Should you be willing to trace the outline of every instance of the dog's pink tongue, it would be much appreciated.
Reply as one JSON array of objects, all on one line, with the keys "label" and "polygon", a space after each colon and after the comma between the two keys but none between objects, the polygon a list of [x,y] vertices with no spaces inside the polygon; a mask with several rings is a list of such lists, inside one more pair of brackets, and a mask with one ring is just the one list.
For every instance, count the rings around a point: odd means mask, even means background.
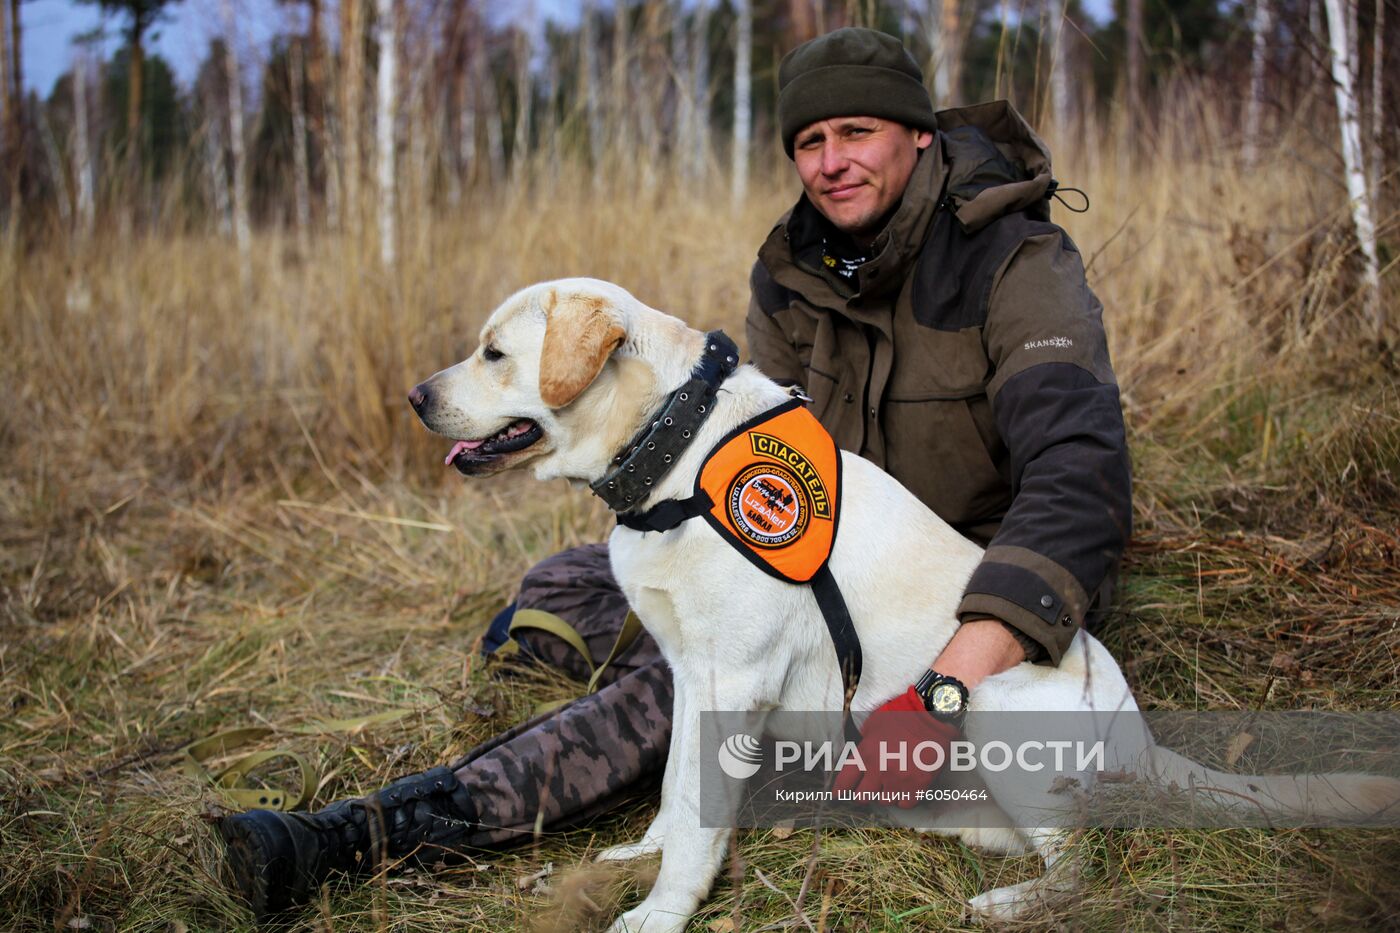
[{"label": "dog's pink tongue", "polygon": [[454,460],[461,452],[478,448],[484,443],[484,440],[462,440],[456,442],[451,449],[444,462],[445,465],[451,465]]}]

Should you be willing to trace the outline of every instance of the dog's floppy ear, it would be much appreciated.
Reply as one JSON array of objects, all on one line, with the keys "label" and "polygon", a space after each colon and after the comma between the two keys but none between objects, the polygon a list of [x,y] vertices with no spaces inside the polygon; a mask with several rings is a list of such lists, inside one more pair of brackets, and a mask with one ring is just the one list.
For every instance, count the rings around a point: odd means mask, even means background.
[{"label": "dog's floppy ear", "polygon": [[552,292],[547,301],[547,327],[542,346],[539,374],[540,397],[550,408],[561,408],[575,400],[595,379],[612,353],[625,340],[626,332],[604,299],[591,296],[560,296]]}]

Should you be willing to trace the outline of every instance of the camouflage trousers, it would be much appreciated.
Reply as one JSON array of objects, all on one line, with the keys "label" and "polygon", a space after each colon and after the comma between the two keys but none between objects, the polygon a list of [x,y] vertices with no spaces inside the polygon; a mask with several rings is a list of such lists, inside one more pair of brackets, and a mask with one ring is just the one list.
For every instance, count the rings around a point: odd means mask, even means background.
[{"label": "camouflage trousers", "polygon": [[[470,841],[472,845],[495,846],[530,840],[538,827],[558,829],[609,809],[660,782],[670,738],[673,689],[670,674],[653,639],[645,632],[604,671],[597,691],[511,729],[475,749],[451,766],[475,803],[482,826]],[[563,618],[577,630],[598,662],[608,655],[629,607],[611,572],[605,543],[570,549],[538,563],[523,578],[516,607],[548,611]],[[532,630],[520,639],[523,651],[586,682],[590,673],[587,663],[566,642],[552,635]]]}]

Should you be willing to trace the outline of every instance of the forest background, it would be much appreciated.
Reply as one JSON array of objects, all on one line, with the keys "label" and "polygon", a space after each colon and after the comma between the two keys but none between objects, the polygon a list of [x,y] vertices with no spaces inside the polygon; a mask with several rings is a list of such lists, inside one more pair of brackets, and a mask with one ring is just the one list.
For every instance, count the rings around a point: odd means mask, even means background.
[{"label": "forest background", "polygon": [[[840,25],[873,25],[904,38],[941,106],[1009,97],[1049,142],[1060,181],[1088,193],[1089,211],[1054,210],[1079,245],[1104,310],[1135,466],[1135,526],[1116,614],[1101,631],[1146,709],[1372,710],[1400,706],[1400,391],[1396,390],[1397,102],[1395,0],[1125,0],[1098,17],[1060,0],[628,0],[507,6],[474,0],[307,0],[255,24],[236,0],[208,3],[212,41],[188,82],[148,47],[169,2],[102,0],[107,36],[75,36],[66,73],[49,89],[24,86],[24,4],[5,0],[0,63],[0,703],[0,928],[201,931],[251,923],[220,882],[221,849],[208,822],[229,804],[181,763],[185,743],[227,728],[264,724],[275,731],[254,748],[291,747],[314,765],[317,806],[446,761],[582,685],[478,659],[478,636],[534,560],[607,534],[608,512],[584,493],[518,476],[464,484],[407,408],[406,388],[473,350],[479,323],[511,291],[544,278],[580,274],[610,279],[695,324],[740,334],[755,248],[799,191],[774,130],[776,61],[798,42]],[[1391,831],[1111,831],[1081,834],[1089,874],[1080,903],[1036,922],[1088,929],[1386,929],[1400,910],[1400,834]],[[894,831],[796,832],[746,831],[696,928],[956,929],[967,896],[1031,876],[1036,866]],[[321,929],[546,929],[600,926],[642,890],[655,867],[590,868],[590,854],[645,827],[654,799],[610,818],[441,872],[400,874],[330,893],[301,920]],[[263,779],[287,787],[296,775],[266,768]]]}]

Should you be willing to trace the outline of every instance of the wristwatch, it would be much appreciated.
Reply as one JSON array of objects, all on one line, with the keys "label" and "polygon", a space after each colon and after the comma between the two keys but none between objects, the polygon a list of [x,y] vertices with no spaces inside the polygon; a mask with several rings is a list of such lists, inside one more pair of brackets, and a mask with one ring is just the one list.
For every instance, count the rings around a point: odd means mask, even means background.
[{"label": "wristwatch", "polygon": [[960,726],[968,706],[969,691],[962,682],[952,676],[941,674],[930,668],[915,685],[914,690],[923,700],[927,711],[939,720]]}]

